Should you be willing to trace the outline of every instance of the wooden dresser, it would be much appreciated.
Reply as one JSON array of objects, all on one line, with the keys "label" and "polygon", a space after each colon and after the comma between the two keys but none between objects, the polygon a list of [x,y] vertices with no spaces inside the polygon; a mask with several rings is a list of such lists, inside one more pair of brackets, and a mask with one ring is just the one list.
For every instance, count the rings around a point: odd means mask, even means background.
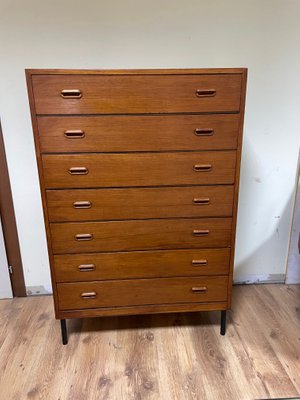
[{"label": "wooden dresser", "polygon": [[67,343],[66,318],[74,318],[134,314],[217,310],[221,310],[221,334],[225,333],[226,310],[230,308],[243,121],[247,69],[176,69],[170,70],[30,70],[26,71],[50,260],[56,318],[61,320],[63,343]]}]

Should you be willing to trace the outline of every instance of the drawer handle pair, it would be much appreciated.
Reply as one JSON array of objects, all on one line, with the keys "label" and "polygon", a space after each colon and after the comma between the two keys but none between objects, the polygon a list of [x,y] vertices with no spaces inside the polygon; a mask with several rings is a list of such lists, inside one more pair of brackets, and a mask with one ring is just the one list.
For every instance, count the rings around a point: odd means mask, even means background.
[{"label": "drawer handle pair", "polygon": [[214,89],[203,90],[201,89],[197,89],[195,93],[197,97],[201,97],[199,98],[206,97],[212,97],[216,95],[216,90]]},{"label": "drawer handle pair", "polygon": [[79,241],[88,241],[93,240],[93,235],[91,234],[76,234],[75,237],[76,240]]},{"label": "drawer handle pair", "polygon": [[81,130],[68,130],[64,131],[64,136],[68,139],[81,139],[85,137],[85,132]]},{"label": "drawer handle pair", "polygon": [[210,164],[195,164],[193,168],[194,171],[197,172],[207,172],[211,171],[212,167],[212,165]]},{"label": "drawer handle pair", "polygon": [[196,260],[197,259],[193,260],[192,261],[192,265],[196,267],[201,266],[207,266],[208,262],[206,259]]},{"label": "drawer handle pair", "polygon": [[81,90],[77,89],[64,89],[63,91],[62,89],[60,94],[62,98],[67,99],[80,99],[82,96],[82,94]]},{"label": "drawer handle pair", "polygon": [[198,205],[206,205],[210,204],[210,198],[194,198],[193,200],[193,204]]},{"label": "drawer handle pair", "polygon": [[68,172],[72,175],[85,175],[89,173],[89,172],[88,168],[84,167],[71,167]]},{"label": "drawer handle pair", "polygon": [[89,201],[77,201],[73,203],[73,208],[78,209],[88,209],[92,207],[92,203]]},{"label": "drawer handle pair", "polygon": [[82,264],[78,266],[79,271],[81,272],[85,272],[94,271],[96,268],[97,267],[93,264]]},{"label": "drawer handle pair", "polygon": [[[60,94],[62,98],[67,99],[79,99],[82,97],[82,93],[81,90],[77,89],[63,89]],[[197,97],[212,97],[216,95],[216,90],[214,89],[203,90],[201,89],[197,89],[195,93]]]},{"label": "drawer handle pair", "polygon": [[97,297],[97,293],[95,292],[83,292],[85,293],[81,293],[81,297],[84,299],[95,299]]},{"label": "drawer handle pair", "polygon": [[194,231],[192,232],[194,236],[206,236],[208,235],[210,231],[208,230],[200,230],[194,229],[196,230],[192,230]]},{"label": "drawer handle pair", "polygon": [[206,293],[207,291],[207,287],[205,286],[201,286],[203,287],[192,287],[191,290],[193,293]]}]

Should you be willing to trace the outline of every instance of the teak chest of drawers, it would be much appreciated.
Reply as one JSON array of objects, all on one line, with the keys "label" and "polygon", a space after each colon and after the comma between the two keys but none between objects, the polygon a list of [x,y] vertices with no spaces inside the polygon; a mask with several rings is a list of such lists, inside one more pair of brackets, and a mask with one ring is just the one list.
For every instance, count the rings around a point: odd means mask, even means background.
[{"label": "teak chest of drawers", "polygon": [[226,310],[230,308],[242,135],[247,69],[187,69],[183,70],[32,70],[26,71],[50,260],[56,318],[61,320],[63,343],[67,343],[66,318],[72,318],[149,313],[221,310],[221,334],[225,333]]}]

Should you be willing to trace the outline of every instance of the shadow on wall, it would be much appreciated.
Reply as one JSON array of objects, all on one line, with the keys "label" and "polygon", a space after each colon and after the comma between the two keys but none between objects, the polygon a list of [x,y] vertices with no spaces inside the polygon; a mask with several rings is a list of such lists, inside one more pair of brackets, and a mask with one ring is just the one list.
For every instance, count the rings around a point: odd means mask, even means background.
[{"label": "shadow on wall", "polygon": [[291,237],[289,249],[289,253],[287,267],[286,284],[300,284],[300,152],[299,150],[298,160],[298,164],[296,182],[296,193],[295,206],[293,212],[293,217],[291,233]]},{"label": "shadow on wall", "polygon": [[[281,179],[279,168],[267,170],[265,161],[255,151],[249,140],[244,140],[244,147],[242,163],[240,195],[236,243],[236,252],[234,274],[234,283],[238,284],[263,283],[283,283],[285,279],[285,272],[290,232],[290,224],[294,201],[294,192],[289,195],[284,206],[282,206],[283,195],[275,190],[276,186],[276,178]],[[261,171],[266,171],[262,176]]]}]

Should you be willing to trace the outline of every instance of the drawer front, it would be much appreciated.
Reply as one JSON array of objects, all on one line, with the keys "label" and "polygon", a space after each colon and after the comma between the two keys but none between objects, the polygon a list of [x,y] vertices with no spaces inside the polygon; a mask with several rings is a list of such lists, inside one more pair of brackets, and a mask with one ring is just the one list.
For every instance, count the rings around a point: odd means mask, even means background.
[{"label": "drawer front", "polygon": [[54,256],[55,274],[57,282],[74,282],[99,280],[141,278],[212,275],[225,275],[229,273],[230,249],[224,248],[222,249],[207,249],[160,251],[150,251],[86,254],[64,255],[58,255]]},{"label": "drawer front", "polygon": [[181,217],[198,217],[231,216],[232,212],[234,187],[230,185],[224,186],[204,186],[161,188],[137,188],[115,189],[95,189],[47,190],[47,199],[49,220],[52,222],[69,222],[84,221],[137,219]]},{"label": "drawer front", "polygon": [[58,223],[51,223],[50,227],[52,239],[52,249],[54,254],[117,251],[122,251],[156,249],[197,248],[216,247],[226,247],[230,246],[231,229],[231,218],[211,218],[207,219],[182,219],[148,220],[120,221],[106,222]]},{"label": "drawer front", "polygon": [[76,309],[85,309],[107,307],[130,306],[158,304],[187,303],[195,303],[225,301],[227,300],[227,291],[228,277],[224,276],[217,277],[189,278],[172,278],[152,279],[130,280],[100,281],[73,283],[61,283],[57,284],[59,307],[60,310]]},{"label": "drawer front", "polygon": [[217,115],[176,115],[154,116],[132,116],[56,117],[37,117],[41,153],[96,152],[156,151],[177,150],[202,150],[225,149],[236,149],[239,121],[239,115],[235,114]]},{"label": "drawer front", "polygon": [[206,152],[172,153],[144,153],[122,154],[98,154],[42,155],[45,188],[117,187],[136,186],[146,186],[202,184],[233,184],[235,179],[236,151],[208,151]]},{"label": "drawer front", "polygon": [[217,75],[130,75],[117,76],[105,75],[92,76],[74,75],[33,75],[32,79],[36,111],[37,114],[111,114],[144,113],[209,112],[238,112],[240,107],[241,81],[241,74],[219,74]]}]

